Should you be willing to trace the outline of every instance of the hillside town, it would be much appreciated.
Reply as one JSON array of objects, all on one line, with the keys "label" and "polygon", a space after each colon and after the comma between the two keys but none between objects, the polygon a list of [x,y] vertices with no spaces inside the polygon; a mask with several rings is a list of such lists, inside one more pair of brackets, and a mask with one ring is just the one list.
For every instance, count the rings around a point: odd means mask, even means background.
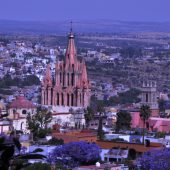
[{"label": "hillside town", "polygon": [[[71,28],[67,38],[67,46],[47,46],[40,43],[33,43],[29,40],[15,40],[4,38],[0,39],[0,123],[0,130],[2,143],[8,149],[16,144],[14,154],[29,157],[25,162],[49,167],[55,169],[61,169],[88,170],[97,169],[126,170],[145,166],[144,159],[145,154],[152,151],[153,149],[160,150],[170,147],[170,101],[169,88],[159,81],[159,74],[155,78],[151,71],[147,74],[140,77],[132,86],[132,78],[127,81],[122,80],[130,75],[134,78],[133,70],[139,71],[137,68],[139,63],[143,62],[149,66],[149,63],[153,64],[149,55],[143,57],[139,56],[132,59],[130,64],[123,68],[129,73],[126,75],[116,73],[108,78],[110,73],[115,67],[122,66],[126,60],[122,54],[118,52],[114,52],[110,55],[103,51],[87,50],[86,53],[79,49],[75,42],[75,36]],[[16,167],[20,165],[14,159],[11,166]],[[157,60],[158,65],[164,64],[164,59]],[[9,163],[0,165],[4,170]],[[151,54],[154,50],[151,48],[146,49]],[[16,145],[17,140],[21,145]],[[14,158],[9,157],[9,161]],[[170,49],[167,45],[166,50]],[[105,44],[96,44],[99,46]],[[105,48],[111,48],[106,45]],[[94,153],[90,154],[93,149]],[[138,69],[146,69],[141,67]],[[97,68],[101,68],[100,72]]]},{"label": "hillside town", "polygon": [[16,0],[0,0],[0,170],[170,170],[170,11],[170,0],[88,0]]}]

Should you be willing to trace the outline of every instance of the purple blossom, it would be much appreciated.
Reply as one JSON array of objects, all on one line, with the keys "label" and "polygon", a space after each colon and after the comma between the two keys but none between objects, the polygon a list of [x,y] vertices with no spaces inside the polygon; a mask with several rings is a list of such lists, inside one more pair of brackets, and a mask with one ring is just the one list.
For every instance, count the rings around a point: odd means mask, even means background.
[{"label": "purple blossom", "polygon": [[99,160],[100,158],[100,154],[101,150],[98,145],[97,145],[93,143],[89,143],[81,141],[82,142],[72,142],[61,146],[57,146],[53,151],[48,157],[48,161],[51,163],[58,163],[69,166],[70,167],[74,167],[79,165],[88,164],[92,164]]},{"label": "purple blossom", "polygon": [[149,151],[143,154],[142,157],[138,158],[136,161],[136,165],[140,165],[141,167],[141,169],[154,170],[169,170],[170,166],[170,149],[168,148],[164,148],[160,149],[157,149]]}]

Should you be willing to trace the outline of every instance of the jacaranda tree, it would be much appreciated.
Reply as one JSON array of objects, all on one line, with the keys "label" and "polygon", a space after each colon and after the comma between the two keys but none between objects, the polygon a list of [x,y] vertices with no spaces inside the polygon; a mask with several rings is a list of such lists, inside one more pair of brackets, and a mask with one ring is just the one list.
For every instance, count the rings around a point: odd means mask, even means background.
[{"label": "jacaranda tree", "polygon": [[170,166],[170,148],[165,148],[161,149],[158,149],[149,151],[143,154],[142,157],[138,158],[136,161],[136,166],[140,166],[140,169],[143,170],[169,170]]},{"label": "jacaranda tree", "polygon": [[100,154],[101,150],[98,145],[97,145],[93,143],[89,143],[82,141],[80,142],[73,142],[59,146],[54,149],[52,153],[50,153],[48,157],[48,161],[51,163],[55,163],[56,165],[60,164],[61,165],[66,169],[75,167],[79,165],[84,165],[95,164],[100,158]]}]

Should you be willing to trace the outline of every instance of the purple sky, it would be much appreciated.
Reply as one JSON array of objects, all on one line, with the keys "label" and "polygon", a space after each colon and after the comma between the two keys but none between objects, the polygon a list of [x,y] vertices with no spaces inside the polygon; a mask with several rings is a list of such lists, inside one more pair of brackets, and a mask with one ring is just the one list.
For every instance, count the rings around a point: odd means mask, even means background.
[{"label": "purple sky", "polygon": [[0,0],[0,19],[19,20],[48,20],[55,21],[70,20],[77,21],[75,20],[104,19],[109,19],[127,21],[170,21],[170,0]]}]

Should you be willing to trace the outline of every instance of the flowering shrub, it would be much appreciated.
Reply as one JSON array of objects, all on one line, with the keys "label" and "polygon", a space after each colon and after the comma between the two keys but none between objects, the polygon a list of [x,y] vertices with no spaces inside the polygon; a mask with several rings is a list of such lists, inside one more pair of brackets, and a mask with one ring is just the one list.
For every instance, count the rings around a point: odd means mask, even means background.
[{"label": "flowering shrub", "polygon": [[136,161],[136,166],[139,166],[140,165],[142,170],[169,170],[170,166],[170,149],[168,148],[164,148],[162,149],[158,149],[149,151],[143,154],[142,157],[138,158]]},{"label": "flowering shrub", "polygon": [[75,167],[79,165],[89,164],[93,164],[97,162],[100,158],[100,148],[96,144],[84,142],[83,141],[81,142],[73,142],[56,147],[50,155],[49,153],[48,160],[51,163],[62,164],[63,166],[67,166],[64,168],[70,168]]}]

